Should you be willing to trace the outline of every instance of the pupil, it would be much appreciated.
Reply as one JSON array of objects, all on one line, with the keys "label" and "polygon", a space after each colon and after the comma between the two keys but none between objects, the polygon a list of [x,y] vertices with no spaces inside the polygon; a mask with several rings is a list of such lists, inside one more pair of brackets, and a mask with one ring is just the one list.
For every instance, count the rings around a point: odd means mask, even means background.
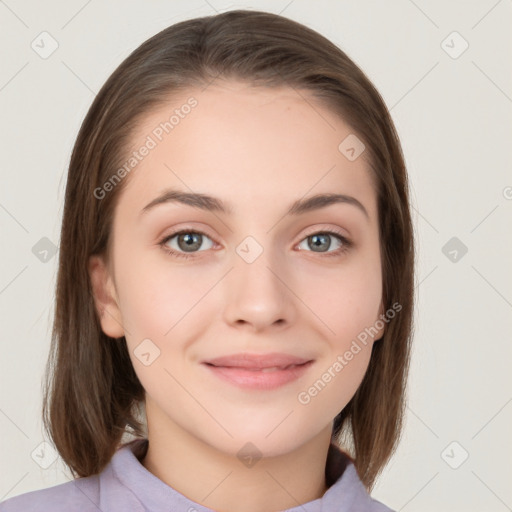
[{"label": "pupil", "polygon": [[330,245],[330,242],[329,235],[323,234],[318,235],[318,234],[311,237],[309,238],[313,240],[313,246],[317,248],[321,246],[323,243],[325,246],[326,240],[327,242],[325,249],[325,250],[329,249]]},{"label": "pupil", "polygon": [[[200,238],[199,240],[200,235],[198,234],[191,234],[187,233],[179,237],[179,242],[184,239],[185,243],[185,248],[188,249],[197,249],[200,247],[201,243]],[[183,248],[180,242],[179,244],[181,249],[183,249]]]}]

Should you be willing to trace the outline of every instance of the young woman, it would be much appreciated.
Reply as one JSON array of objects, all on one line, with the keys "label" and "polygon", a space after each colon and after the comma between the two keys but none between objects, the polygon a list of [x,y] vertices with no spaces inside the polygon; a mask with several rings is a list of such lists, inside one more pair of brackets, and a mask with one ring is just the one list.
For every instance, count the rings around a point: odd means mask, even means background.
[{"label": "young woman", "polygon": [[314,30],[280,16],[264,12],[239,10],[177,23],[144,42],[112,74],[95,99],[80,129],[70,162],[61,235],[54,330],[43,412],[46,430],[74,478],[71,482],[10,498],[0,504],[0,511],[222,511],[227,512],[392,510],[369,496],[375,480],[395,450],[401,431],[412,328],[414,252],[406,170],[398,137],[384,101],[365,75],[345,53]]}]

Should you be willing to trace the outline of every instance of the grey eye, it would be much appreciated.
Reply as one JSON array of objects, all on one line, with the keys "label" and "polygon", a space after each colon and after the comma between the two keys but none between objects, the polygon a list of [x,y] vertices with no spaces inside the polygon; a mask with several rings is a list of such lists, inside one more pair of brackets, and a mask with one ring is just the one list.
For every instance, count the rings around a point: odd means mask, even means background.
[{"label": "grey eye", "polygon": [[[168,245],[173,249],[178,251],[189,252],[197,252],[202,245],[205,239],[210,240],[211,243],[211,239],[204,234],[192,231],[184,231],[175,234],[169,237],[166,243]],[[210,246],[205,248],[208,249],[213,246],[213,241]],[[177,245],[172,243],[176,238]]]},{"label": "grey eye", "polygon": [[307,243],[309,248],[312,248],[312,252],[326,252],[330,249],[332,244],[330,240],[334,238],[340,240],[340,246],[342,245],[342,241],[339,236],[333,234],[320,232],[309,236],[302,241],[301,244]]}]

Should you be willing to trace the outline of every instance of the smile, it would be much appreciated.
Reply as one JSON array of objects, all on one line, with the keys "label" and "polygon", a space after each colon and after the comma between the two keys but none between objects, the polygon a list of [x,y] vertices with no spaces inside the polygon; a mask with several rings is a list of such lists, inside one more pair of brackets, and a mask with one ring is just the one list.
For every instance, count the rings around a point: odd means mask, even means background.
[{"label": "smile", "polygon": [[291,364],[284,366],[254,367],[246,366],[218,366],[211,363],[203,363],[210,373],[223,380],[236,386],[248,389],[265,390],[271,390],[279,388],[300,378],[309,368],[313,363],[313,361],[308,361],[300,364]]}]

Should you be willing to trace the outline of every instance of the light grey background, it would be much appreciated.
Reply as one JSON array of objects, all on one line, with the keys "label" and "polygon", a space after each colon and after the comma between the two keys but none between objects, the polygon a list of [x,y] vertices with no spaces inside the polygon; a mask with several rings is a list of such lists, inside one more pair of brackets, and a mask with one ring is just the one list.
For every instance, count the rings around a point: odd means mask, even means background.
[{"label": "light grey background", "polygon": [[[115,67],[146,39],[176,21],[237,8],[248,8],[279,13],[310,26],[334,41],[363,68],[387,102],[401,137],[410,175],[419,258],[415,344],[411,368],[406,426],[400,447],[380,479],[372,495],[398,511],[512,511],[512,391],[510,371],[512,320],[512,246],[510,234],[512,215],[511,132],[512,110],[512,4],[511,0],[453,1],[400,0],[386,1],[247,1],[234,4],[222,1],[67,1],[29,2],[0,0],[1,55],[0,78],[1,181],[0,198],[1,254],[0,285],[1,334],[0,457],[1,465],[0,500],[69,480],[60,459],[53,461],[51,449],[44,445],[40,418],[42,374],[48,353],[57,259],[51,252],[51,243],[58,247],[66,169],[77,131],[95,95]],[[44,60],[37,51],[51,48],[51,37],[59,44],[55,52]]]}]

